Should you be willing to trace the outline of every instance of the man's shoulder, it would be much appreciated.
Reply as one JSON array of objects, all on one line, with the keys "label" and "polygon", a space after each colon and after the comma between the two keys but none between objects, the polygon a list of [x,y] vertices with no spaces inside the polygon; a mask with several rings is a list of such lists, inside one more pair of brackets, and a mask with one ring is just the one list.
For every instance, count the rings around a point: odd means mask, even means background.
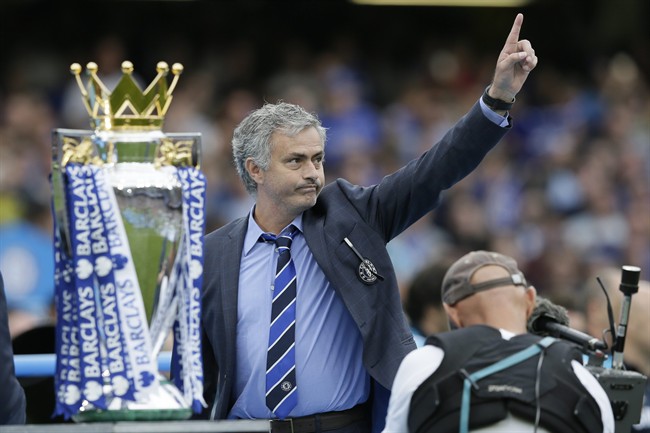
[{"label": "man's shoulder", "polygon": [[305,214],[307,223],[322,218],[326,215],[330,216],[344,215],[343,208],[351,206],[354,201],[354,190],[364,189],[361,186],[355,185],[344,179],[339,178],[324,186],[318,197],[316,204],[312,207],[305,211]]},{"label": "man's shoulder", "polygon": [[342,199],[344,195],[345,196],[358,190],[362,190],[368,187],[356,185],[347,180],[343,178],[337,178],[337,179],[325,185],[319,196],[319,201],[323,200],[327,201],[338,200]]},{"label": "man's shoulder", "polygon": [[364,186],[355,184],[343,178],[339,178],[329,183],[324,187],[319,196],[316,205],[306,212],[318,213],[338,211],[343,207],[347,206],[356,207],[363,207],[362,203],[366,203],[369,200],[376,185]]},{"label": "man's shoulder", "polygon": [[473,325],[468,327],[460,328],[434,334],[428,337],[426,343],[443,347],[446,344],[456,345],[457,341],[468,341],[468,339],[475,339],[480,341],[490,337],[495,338],[500,338],[500,333],[498,329],[485,325]]},{"label": "man's shoulder", "polygon": [[210,232],[205,235],[205,241],[217,241],[218,239],[229,238],[238,233],[243,233],[247,227],[248,216],[244,216],[234,220]]}]

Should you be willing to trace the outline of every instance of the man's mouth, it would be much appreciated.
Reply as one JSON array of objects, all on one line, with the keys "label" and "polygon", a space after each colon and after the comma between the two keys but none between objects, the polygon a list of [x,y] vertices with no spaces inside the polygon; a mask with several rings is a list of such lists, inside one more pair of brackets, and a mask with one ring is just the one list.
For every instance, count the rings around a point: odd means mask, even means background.
[{"label": "man's mouth", "polygon": [[299,191],[308,192],[314,192],[318,191],[319,187],[315,184],[311,184],[309,185],[302,186],[298,188]]}]

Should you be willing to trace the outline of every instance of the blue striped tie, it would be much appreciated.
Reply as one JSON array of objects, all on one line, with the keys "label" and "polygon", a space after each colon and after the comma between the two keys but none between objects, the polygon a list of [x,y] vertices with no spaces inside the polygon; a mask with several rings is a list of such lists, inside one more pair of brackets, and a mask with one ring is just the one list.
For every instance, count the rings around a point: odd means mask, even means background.
[{"label": "blue striped tie", "polygon": [[266,241],[275,242],[279,254],[275,276],[268,350],[267,356],[266,385],[266,405],[279,419],[284,419],[297,404],[297,390],[295,366],[295,328],[296,306],[296,271],[290,252],[291,242],[297,230],[293,225],[288,230],[277,236],[267,233],[262,234],[262,238]]}]

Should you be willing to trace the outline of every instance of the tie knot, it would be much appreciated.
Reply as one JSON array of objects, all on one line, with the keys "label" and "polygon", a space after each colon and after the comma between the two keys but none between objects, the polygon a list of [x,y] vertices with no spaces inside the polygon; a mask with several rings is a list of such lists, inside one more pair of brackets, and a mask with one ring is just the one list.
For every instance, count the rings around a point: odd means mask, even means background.
[{"label": "tie knot", "polygon": [[290,251],[292,241],[292,237],[286,234],[282,234],[278,236],[277,236],[274,241],[277,247],[279,253],[281,254],[287,251]]},{"label": "tie knot", "polygon": [[275,243],[279,253],[282,254],[283,252],[290,251],[292,241],[293,237],[298,230],[293,225],[286,230],[281,233],[277,237],[273,234],[269,233],[263,233],[261,236],[262,239],[267,242],[273,242]]}]

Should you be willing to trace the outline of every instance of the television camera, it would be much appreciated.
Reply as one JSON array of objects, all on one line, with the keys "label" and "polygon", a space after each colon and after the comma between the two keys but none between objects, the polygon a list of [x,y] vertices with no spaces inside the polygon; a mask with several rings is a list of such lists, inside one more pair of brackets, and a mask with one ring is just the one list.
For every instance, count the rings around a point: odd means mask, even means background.
[{"label": "television camera", "polygon": [[640,419],[647,377],[635,371],[626,370],[623,355],[632,298],[639,288],[640,268],[633,266],[623,266],[619,290],[624,294],[618,328],[614,329],[614,321],[610,299],[600,279],[598,281],[607,298],[608,315],[613,343],[610,350],[606,342],[569,327],[569,320],[566,309],[539,296],[535,309],[528,321],[528,331],[534,334],[544,336],[548,335],[568,341],[580,347],[586,359],[586,367],[599,382],[607,394],[613,410],[616,433],[630,433],[633,424],[639,423]]}]

